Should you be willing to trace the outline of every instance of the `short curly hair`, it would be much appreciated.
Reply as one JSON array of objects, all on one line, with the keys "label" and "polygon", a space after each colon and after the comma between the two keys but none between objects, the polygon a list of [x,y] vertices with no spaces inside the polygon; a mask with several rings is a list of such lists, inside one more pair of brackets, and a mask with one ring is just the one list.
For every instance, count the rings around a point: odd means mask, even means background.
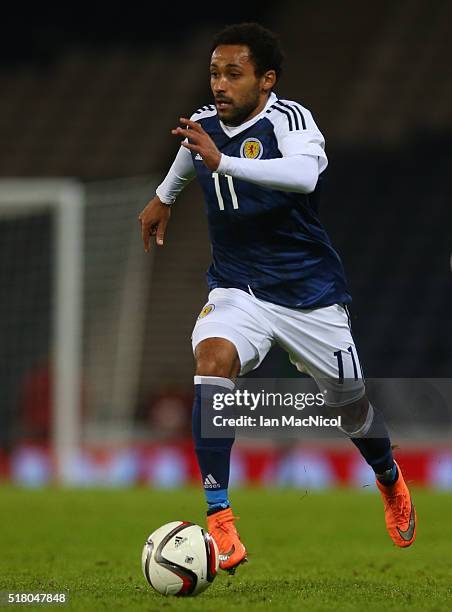
[{"label": "short curly hair", "polygon": [[282,67],[284,56],[278,36],[258,23],[250,22],[231,25],[226,27],[215,35],[211,49],[211,54],[219,45],[241,45],[248,46],[251,54],[251,58],[255,65],[255,72],[258,77],[262,76],[267,70],[275,70],[277,81],[282,73]]}]

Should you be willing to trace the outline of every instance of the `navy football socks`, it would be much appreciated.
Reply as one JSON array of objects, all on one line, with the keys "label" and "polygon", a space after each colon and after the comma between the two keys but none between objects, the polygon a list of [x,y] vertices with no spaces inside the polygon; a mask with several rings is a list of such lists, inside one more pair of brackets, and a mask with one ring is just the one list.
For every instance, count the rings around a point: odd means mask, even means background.
[{"label": "navy football socks", "polygon": [[235,437],[214,438],[202,436],[201,418],[211,418],[216,414],[224,414],[212,410],[215,394],[225,394],[233,391],[234,383],[229,379],[219,377],[201,376],[195,376],[195,394],[192,415],[192,430],[195,449],[202,478],[209,514],[229,507],[228,490],[230,467],[230,454]]},{"label": "navy football socks", "polygon": [[382,413],[374,408],[369,403],[369,412],[364,426],[357,431],[350,434],[351,440],[358,449],[366,461],[372,468],[380,482],[387,485],[391,485],[397,480],[398,474],[397,467],[394,460],[388,431],[384,422]]},{"label": "navy football socks", "polygon": [[395,461],[392,468],[388,470],[381,474],[375,474],[379,482],[385,485],[394,485],[398,478],[398,470]]}]

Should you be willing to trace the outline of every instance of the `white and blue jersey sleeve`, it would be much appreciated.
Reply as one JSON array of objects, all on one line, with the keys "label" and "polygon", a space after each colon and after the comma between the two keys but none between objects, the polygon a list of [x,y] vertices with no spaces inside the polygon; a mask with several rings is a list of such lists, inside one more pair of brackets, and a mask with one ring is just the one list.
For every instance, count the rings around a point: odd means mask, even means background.
[{"label": "white and blue jersey sleeve", "polygon": [[286,100],[276,100],[265,113],[274,126],[275,134],[278,143],[278,147],[283,157],[289,157],[295,155],[305,155],[317,158],[319,166],[319,175],[326,169],[328,162],[325,150],[325,141],[323,136],[315,122],[310,111],[301,105],[295,102]]},{"label": "white and blue jersey sleeve", "polygon": [[156,188],[156,194],[162,203],[169,205],[173,204],[179,194],[191,181],[196,175],[191,154],[189,150],[181,146],[171,167],[162,183]]},{"label": "white and blue jersey sleeve", "polygon": [[[181,146],[171,167],[162,183],[156,188],[156,194],[162,202],[169,205],[173,204],[180,193],[193,179],[196,175],[191,153],[189,150]],[[216,108],[212,105],[208,105],[196,111],[190,118],[193,121],[198,121],[199,119],[208,117],[216,114]]]}]

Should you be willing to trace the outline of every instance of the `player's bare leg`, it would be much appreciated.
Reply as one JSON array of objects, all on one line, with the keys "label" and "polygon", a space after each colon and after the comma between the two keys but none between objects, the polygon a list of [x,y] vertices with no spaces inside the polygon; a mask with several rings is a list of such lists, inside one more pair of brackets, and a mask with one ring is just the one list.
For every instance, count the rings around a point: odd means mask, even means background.
[{"label": "player's bare leg", "polygon": [[235,346],[229,341],[223,338],[208,338],[199,343],[195,349],[196,371],[196,375],[203,376],[212,376],[228,378],[234,381],[240,371],[240,363]]},{"label": "player's bare leg", "polygon": [[234,388],[234,381],[240,371],[240,363],[235,345],[223,338],[209,338],[200,342],[195,349],[196,368],[195,383],[195,401],[193,411],[193,438],[208,505],[208,529],[219,547],[220,568],[234,574],[236,567],[246,560],[246,550],[241,542],[235,526],[233,513],[228,499],[228,486],[231,448],[234,438],[206,438],[201,435],[201,402],[206,406],[210,397],[217,393],[226,393]]},{"label": "player's bare leg", "polygon": [[383,499],[387,531],[395,544],[400,547],[408,547],[414,542],[416,535],[416,511],[400,468],[394,460],[388,433],[381,414],[375,410],[369,402],[366,396],[346,406],[340,408],[343,430],[350,435],[352,441],[375,472],[377,486]]}]

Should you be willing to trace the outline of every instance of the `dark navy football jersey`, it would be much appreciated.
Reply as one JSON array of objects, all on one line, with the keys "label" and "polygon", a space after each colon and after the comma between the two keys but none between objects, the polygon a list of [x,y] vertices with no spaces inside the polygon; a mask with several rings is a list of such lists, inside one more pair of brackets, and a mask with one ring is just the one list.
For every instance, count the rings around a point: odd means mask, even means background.
[{"label": "dark navy football jersey", "polygon": [[[342,263],[318,217],[319,199],[322,183],[321,173],[314,192],[307,194],[276,190],[249,182],[211,172],[204,164],[199,154],[192,153],[193,162],[198,179],[204,193],[213,260],[208,272],[208,287],[238,288],[254,294],[257,298],[288,307],[306,309],[351,301]],[[199,122],[215,143],[220,152],[228,156],[267,159],[278,158],[288,154],[305,154],[318,156],[320,173],[328,165],[323,149],[324,141],[309,111],[295,102],[280,100],[273,93],[263,112],[252,120],[234,128],[221,124],[214,106],[207,106],[192,115],[192,120]]]}]

